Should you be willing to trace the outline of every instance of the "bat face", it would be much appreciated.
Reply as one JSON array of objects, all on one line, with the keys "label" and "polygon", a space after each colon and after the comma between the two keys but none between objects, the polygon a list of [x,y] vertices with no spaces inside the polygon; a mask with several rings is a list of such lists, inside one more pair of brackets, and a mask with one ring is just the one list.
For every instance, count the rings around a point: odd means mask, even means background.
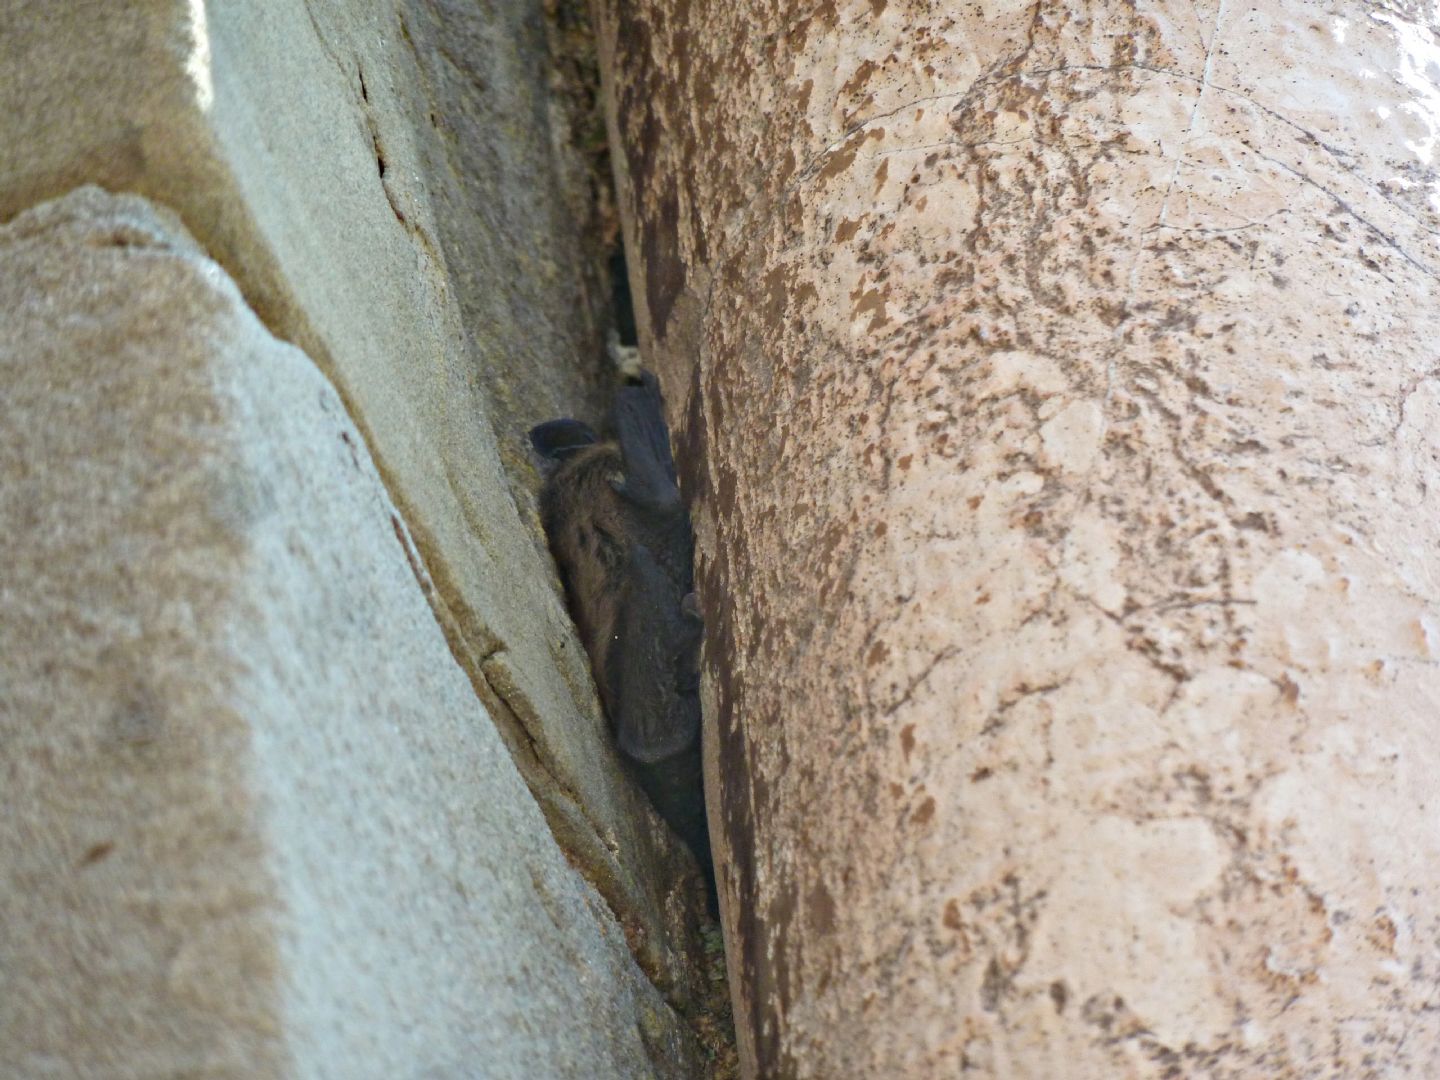
[{"label": "bat face", "polygon": [[629,517],[614,486],[623,479],[623,459],[615,442],[597,442],[570,455],[549,477],[540,497],[542,522],[565,587],[568,604],[593,667],[603,703],[613,723],[618,704],[605,661],[614,641],[627,590],[626,572],[629,559]]},{"label": "bat face", "polygon": [[612,409],[613,438],[602,441],[591,429],[573,420],[556,420],[531,429],[531,442],[553,465],[541,494],[542,520],[618,746],[661,815],[692,849],[712,881],[700,765],[699,651],[703,629],[693,595],[693,539],[688,515],[680,499],[659,390],[653,373],[642,372],[640,385],[620,388]]}]

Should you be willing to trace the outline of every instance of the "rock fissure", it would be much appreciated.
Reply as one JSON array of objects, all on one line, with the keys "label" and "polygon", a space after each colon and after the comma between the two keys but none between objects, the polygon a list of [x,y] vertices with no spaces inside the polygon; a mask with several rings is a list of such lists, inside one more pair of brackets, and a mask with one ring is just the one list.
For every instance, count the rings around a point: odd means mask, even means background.
[{"label": "rock fissure", "polygon": [[[147,937],[115,930],[139,964],[122,1003],[82,948],[76,966],[46,964],[42,952],[87,922],[78,916],[48,938],[0,934],[7,970],[25,972],[0,1027],[36,1008],[58,1021],[5,1029],[0,1058],[35,1052],[84,1071],[89,1022],[124,1031],[111,1065],[135,1051],[180,1070],[241,1060],[237,1003],[284,990],[243,1073],[277,1076],[327,1065],[357,1076],[456,1068],[480,1038],[495,1076],[696,1076],[712,1066],[696,1042],[698,1000],[710,991],[707,951],[684,924],[670,844],[609,752],[594,753],[604,727],[533,529],[527,468],[512,429],[582,405],[596,382],[600,218],[567,100],[557,101],[541,3],[489,10],[414,2],[389,7],[365,2],[248,9],[174,3],[6,14],[0,80],[46,109],[16,108],[0,124],[8,140],[31,148],[0,163],[0,207],[18,220],[0,230],[7,281],[34,282],[15,230],[63,212],[95,219],[55,240],[45,286],[56,312],[75,311],[95,332],[66,346],[78,389],[95,369],[113,381],[162,365],[111,411],[149,433],[188,417],[146,410],[194,371],[232,380],[210,415],[225,436],[199,463],[216,471],[188,512],[214,513],[247,555],[234,567],[172,541],[175,558],[233,585],[238,602],[172,639],[196,650],[195,686],[149,678],[144,705],[121,709],[144,744],[30,834],[41,854],[75,814],[125,821],[133,809],[122,772],[185,746],[172,775],[233,775],[234,871],[254,875],[255,904],[173,923],[186,934],[170,991],[145,981]],[[91,837],[52,865],[84,864],[87,912],[107,911],[113,882],[141,873],[159,902],[203,869],[195,824],[158,787],[149,795],[175,841],[169,855],[117,837]],[[145,582],[156,564],[131,560],[153,536],[77,532],[124,581]],[[3,922],[13,931],[69,909],[71,882],[44,874]],[[183,1036],[118,1016],[163,1003],[176,987],[189,995]],[[46,323],[3,288],[6,326],[36,325],[36,341],[69,342],[66,319]],[[121,473],[161,448],[148,436],[76,468]],[[144,331],[165,336],[149,353],[129,347],[142,324],[126,322],[156,296],[170,305]],[[203,739],[196,716],[225,718],[224,738],[250,750],[253,769],[230,769],[230,742]],[[92,575],[96,627],[128,601],[107,597],[103,571]],[[84,977],[95,1008],[44,1009]],[[180,612],[205,602],[155,578],[149,588]],[[40,395],[32,414],[46,424],[81,397]],[[226,935],[279,942],[230,964]],[[140,201],[66,190],[85,181],[145,193]],[[14,414],[19,398],[0,343],[1,403]],[[158,257],[104,265],[137,242],[154,247]],[[504,973],[505,994],[474,991],[479,972]],[[36,506],[71,507],[83,526],[85,507],[40,492]],[[134,645],[146,661],[164,661],[159,640]],[[429,1007],[415,994],[419,969],[431,971]],[[88,273],[116,289],[66,290]],[[162,206],[182,215],[202,244],[186,237]],[[57,581],[79,551],[54,552]],[[71,78],[81,49],[91,78]],[[189,468],[171,445],[162,465]],[[48,785],[68,792],[81,770]],[[29,725],[43,743],[49,718]]]}]

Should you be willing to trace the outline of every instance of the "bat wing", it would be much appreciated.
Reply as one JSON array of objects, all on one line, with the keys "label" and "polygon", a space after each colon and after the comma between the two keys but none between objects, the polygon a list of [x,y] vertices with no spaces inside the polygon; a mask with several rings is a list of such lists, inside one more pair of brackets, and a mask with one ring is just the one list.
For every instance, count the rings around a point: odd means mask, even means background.
[{"label": "bat wing", "polygon": [[671,506],[679,503],[676,473],[663,412],[663,403],[656,375],[642,370],[640,385],[624,385],[616,394],[613,409],[613,422],[623,458],[625,475],[624,494],[641,503],[652,506]]},{"label": "bat wing", "polygon": [[700,734],[700,706],[693,679],[686,679],[686,669],[695,666],[700,633],[692,620],[683,615],[673,583],[643,544],[634,543],[629,550],[626,592],[619,611],[607,664],[615,698],[614,717],[617,743],[625,754],[638,762],[649,764],[668,759],[697,745]]}]

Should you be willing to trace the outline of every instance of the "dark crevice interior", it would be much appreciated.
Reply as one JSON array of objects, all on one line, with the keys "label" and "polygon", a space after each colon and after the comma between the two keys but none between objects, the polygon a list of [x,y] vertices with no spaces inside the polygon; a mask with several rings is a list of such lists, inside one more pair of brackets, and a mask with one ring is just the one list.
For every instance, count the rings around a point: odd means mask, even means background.
[{"label": "dark crevice interior", "polygon": [[[708,992],[696,1000],[674,1003],[696,1032],[709,1060],[708,1076],[725,1080],[738,1074],[723,935],[718,922],[718,907],[708,849],[708,841],[687,837],[683,845],[693,849],[696,843],[704,843],[707,848],[696,857],[705,871],[706,893],[704,905],[689,905],[696,919],[691,929],[699,937],[705,960]],[[623,348],[638,347],[637,327],[625,250],[617,241],[607,261],[606,269],[610,280],[611,308],[609,313],[615,338]],[[626,760],[633,781],[649,794],[655,783],[654,770]],[[602,437],[613,437],[616,433],[608,427],[602,429]],[[608,378],[618,381],[614,369],[607,371]],[[604,363],[611,364],[613,359],[605,356]]]},{"label": "dark crevice interior", "polygon": [[[612,335],[623,348],[638,348],[638,330],[631,288],[631,270],[637,282],[644,283],[646,267],[633,262],[633,253],[627,253],[619,219],[599,73],[588,0],[548,0],[545,4],[552,61],[557,76],[550,85],[569,109],[572,147],[584,161],[592,199],[586,222],[577,222],[578,255],[591,264],[583,276],[608,292],[591,357],[581,357],[578,378],[586,390],[580,394],[591,413],[580,417],[600,428],[619,378],[604,341]],[[695,1033],[706,1058],[704,1077],[727,1080],[739,1075],[723,938],[711,896],[685,905],[695,920],[690,928],[703,959],[703,986],[685,1000],[670,1000]],[[549,415],[525,417],[531,425],[553,419]],[[602,387],[598,400],[587,388]]]}]

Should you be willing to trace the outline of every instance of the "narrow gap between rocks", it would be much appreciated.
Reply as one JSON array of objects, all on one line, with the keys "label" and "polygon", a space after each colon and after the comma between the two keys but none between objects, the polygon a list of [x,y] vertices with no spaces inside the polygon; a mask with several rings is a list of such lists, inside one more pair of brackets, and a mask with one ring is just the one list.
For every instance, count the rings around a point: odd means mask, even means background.
[{"label": "narrow gap between rocks", "polygon": [[[611,333],[624,349],[638,348],[636,321],[630,287],[631,269],[642,282],[647,268],[625,250],[619,216],[589,0],[544,0],[553,75],[551,87],[569,115],[572,147],[583,159],[593,202],[580,244],[583,256],[595,262],[585,276],[608,290],[609,305],[600,340],[581,364],[595,366],[578,374],[584,384],[618,386],[621,380],[602,342]],[[703,946],[705,988],[691,1002],[675,1003],[695,1033],[708,1059],[704,1075],[712,1080],[731,1080],[739,1074],[723,937],[716,914],[702,903],[700,923],[693,928]],[[603,420],[603,413],[578,418],[593,423]],[[609,393],[593,403],[603,410]],[[552,417],[526,418],[538,424]]]}]

